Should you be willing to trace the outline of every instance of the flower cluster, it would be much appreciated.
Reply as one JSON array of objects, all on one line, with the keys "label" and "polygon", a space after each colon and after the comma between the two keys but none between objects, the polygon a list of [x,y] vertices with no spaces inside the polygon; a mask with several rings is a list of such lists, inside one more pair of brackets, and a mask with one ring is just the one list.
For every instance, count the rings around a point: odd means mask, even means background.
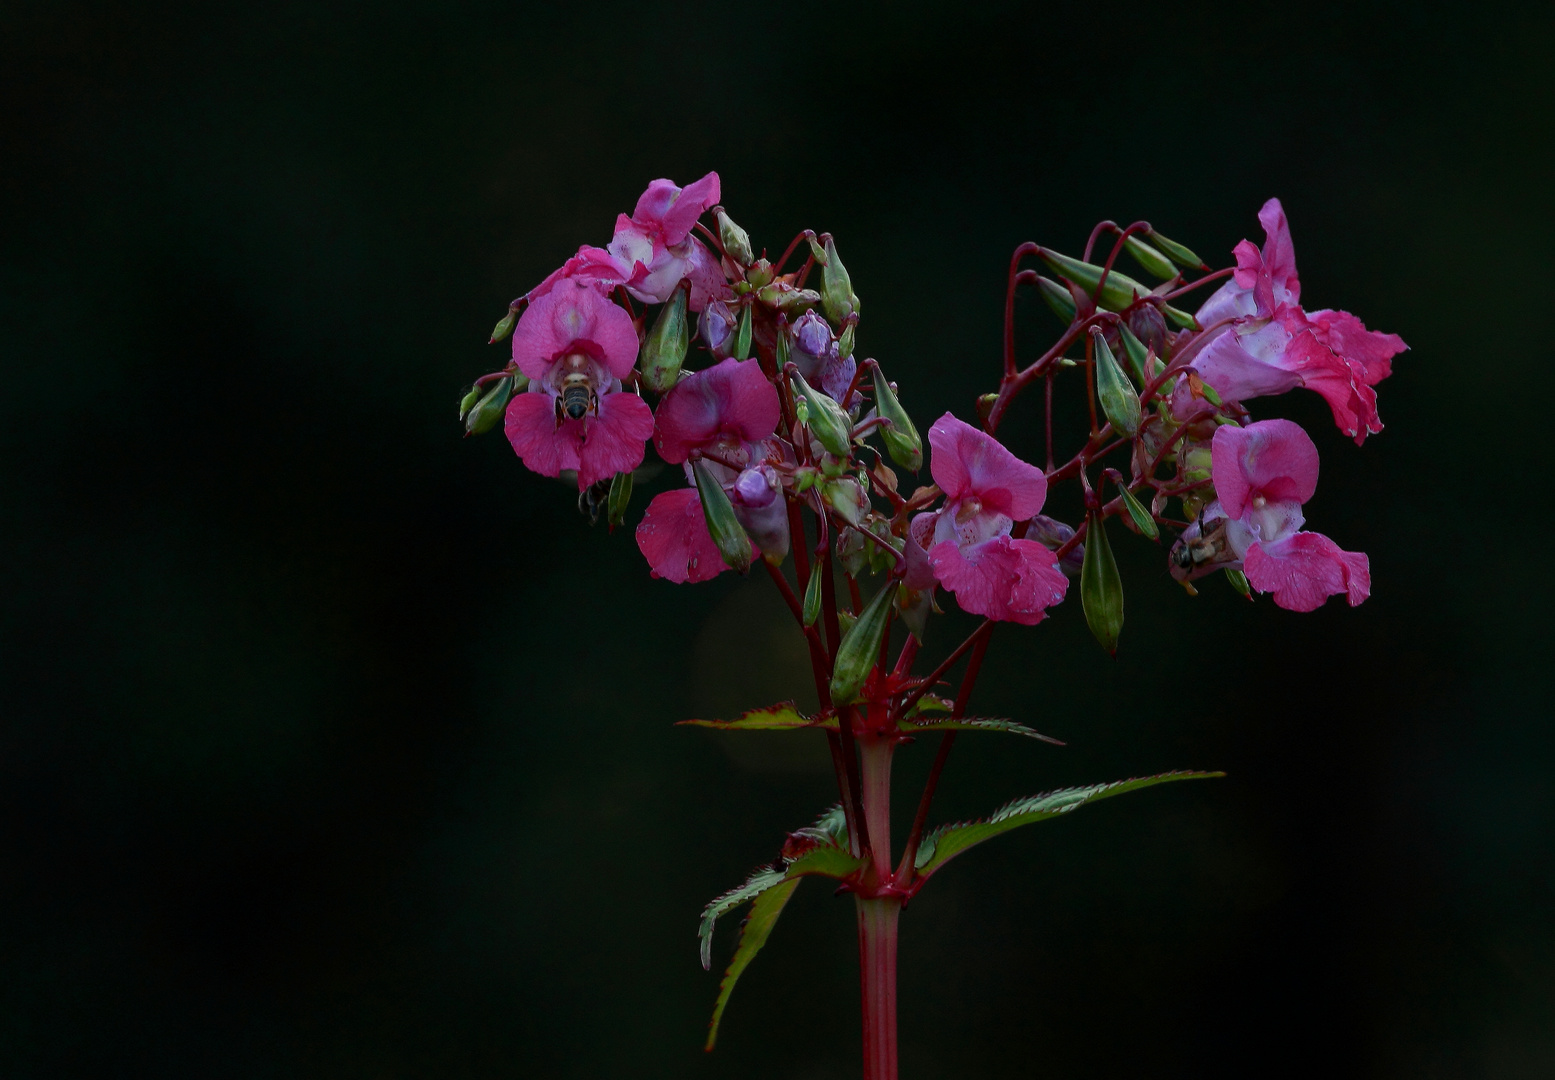
[{"label": "flower cluster", "polygon": [[[916,472],[924,459],[919,435],[877,362],[854,357],[860,302],[831,238],[805,231],[775,263],[753,252],[748,236],[722,211],[716,172],[683,188],[664,178],[651,183],[605,247],[586,246],[513,304],[493,340],[512,332],[512,362],[477,385],[464,404],[471,432],[491,427],[500,412],[509,442],[530,470],[575,482],[590,510],[609,501],[612,526],[621,522],[649,441],[665,464],[682,467],[687,485],[654,496],[635,531],[652,575],[674,582],[699,582],[761,559],[776,568],[805,540],[805,516],[815,521],[816,559],[839,559],[850,581],[882,570],[897,587],[895,609],[919,635],[940,587],[964,609],[992,620],[1034,624],[1060,601],[1109,515],[1156,539],[1162,527],[1180,531],[1167,567],[1184,584],[1218,569],[1293,610],[1310,610],[1337,593],[1358,604],[1370,591],[1367,559],[1299,527],[1317,475],[1317,452],[1309,437],[1288,420],[1251,421],[1241,403],[1303,386],[1325,397],[1341,430],[1359,442],[1380,429],[1375,388],[1405,345],[1396,335],[1373,332],[1345,311],[1303,309],[1289,228],[1278,199],[1262,207],[1265,244],[1239,243],[1233,268],[1186,282],[1181,268],[1204,269],[1196,255],[1141,223],[1124,230],[1105,222],[1092,236],[1118,234],[1110,257],[1101,265],[1025,244],[1012,263],[1010,288],[1032,281],[1069,326],[1056,346],[1023,370],[1015,364],[1011,334],[999,389],[979,400],[980,427],[946,413],[928,429],[930,485],[903,496],[896,467]],[[1014,457],[993,435],[1010,401],[1029,385],[1083,365],[1092,406],[1092,437],[1067,463],[1045,470]],[[1084,491],[1086,518],[1072,526],[1041,515],[1050,482],[1078,478]],[[1149,289],[1112,267],[1123,250],[1166,283]],[[1220,277],[1226,280],[1192,316],[1170,305],[1177,297]],[[1119,585],[1100,579],[1086,615],[1095,624]],[[1126,446],[1131,475],[1108,468],[1093,482],[1091,468]],[[1015,267],[1033,253],[1057,271],[1058,282]],[[811,576],[805,551],[797,575],[804,590]],[[1098,490],[1110,478],[1119,494],[1105,503]]]}]

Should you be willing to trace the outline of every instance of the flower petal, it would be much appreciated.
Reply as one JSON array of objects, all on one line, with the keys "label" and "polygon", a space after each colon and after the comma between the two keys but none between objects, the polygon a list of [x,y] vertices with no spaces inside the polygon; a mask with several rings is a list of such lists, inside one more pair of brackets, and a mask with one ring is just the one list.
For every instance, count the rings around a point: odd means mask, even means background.
[{"label": "flower petal", "polygon": [[1057,568],[1053,552],[1035,541],[1000,536],[964,549],[949,541],[936,544],[929,552],[929,559],[939,582],[954,593],[961,609],[993,619],[1032,625],[1044,619],[1046,609],[1063,600],[1069,581]]},{"label": "flower petal", "polygon": [[555,397],[536,388],[528,392],[516,395],[509,401],[504,420],[504,431],[510,443],[528,468],[541,475],[556,478],[565,469],[579,469],[578,450],[582,440],[582,422],[568,420],[559,425],[556,420]]},{"label": "flower petal", "polygon": [[651,501],[635,533],[638,545],[650,565],[651,576],[679,583],[707,581],[728,569],[710,535],[697,491],[691,487],[662,492]]},{"label": "flower petal", "polygon": [[584,434],[578,457],[578,480],[580,491],[598,481],[635,468],[643,462],[647,441],[653,433],[653,414],[651,408],[635,394],[625,390],[600,396],[596,414],[579,421],[565,421],[582,426]]},{"label": "flower petal", "polygon": [[1299,532],[1273,544],[1254,543],[1248,549],[1242,568],[1249,582],[1258,591],[1271,594],[1277,605],[1288,610],[1303,612],[1316,609],[1331,595],[1346,595],[1352,608],[1368,598],[1371,586],[1368,557],[1364,554],[1344,551],[1325,535],[1311,532]]},{"label": "flower petal", "polygon": [[743,446],[771,437],[782,415],[778,395],[756,360],[742,361],[729,358],[710,368],[688,375],[673,387],[659,405],[654,435],[655,446],[666,462],[673,464],[685,463],[691,452],[727,442]]},{"label": "flower petal", "polygon": [[523,373],[531,379],[543,378],[553,360],[571,351],[581,352],[602,363],[615,378],[623,378],[630,372],[636,360],[638,341],[630,316],[583,280],[563,279],[550,291],[537,299],[525,310],[513,332],[513,359]]},{"label": "flower petal", "polygon": [[1299,504],[1309,500],[1315,490],[1319,468],[1318,452],[1310,437],[1299,425],[1283,418],[1252,423],[1246,428],[1223,426],[1216,429],[1212,442],[1212,460],[1215,491],[1228,516],[1237,520],[1243,517],[1254,497],[1260,495],[1270,502],[1294,501]]},{"label": "flower petal", "polygon": [[986,510],[1018,521],[1029,518],[1041,510],[1046,494],[1046,480],[1041,470],[1019,459],[991,436],[961,421],[948,412],[931,425],[928,437],[932,449],[930,471],[935,481],[945,493],[948,503],[973,495],[982,502]]},{"label": "flower petal", "polygon": [[662,232],[664,242],[671,247],[677,245],[687,237],[696,221],[705,211],[718,202],[721,196],[719,176],[716,172],[711,172],[683,189],[667,179],[659,179],[652,182],[638,201],[633,213],[633,219],[642,224],[654,226]]}]

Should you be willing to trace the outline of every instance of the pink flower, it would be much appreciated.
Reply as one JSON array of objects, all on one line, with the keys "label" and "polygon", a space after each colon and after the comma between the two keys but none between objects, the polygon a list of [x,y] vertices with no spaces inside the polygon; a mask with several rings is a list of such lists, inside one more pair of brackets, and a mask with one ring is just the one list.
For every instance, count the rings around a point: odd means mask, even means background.
[{"label": "pink flower", "polygon": [[1270,199],[1258,214],[1267,238],[1261,250],[1245,239],[1236,246],[1236,272],[1196,313],[1201,326],[1234,319],[1211,337],[1191,365],[1223,398],[1239,401],[1282,393],[1301,385],[1317,392],[1328,402],[1340,429],[1360,443],[1381,429],[1373,387],[1391,373],[1391,358],[1408,347],[1397,335],[1368,331],[1359,319],[1343,311],[1322,310],[1308,314],[1299,306],[1300,286],[1287,220],[1278,199]]},{"label": "pink flower", "polygon": [[670,464],[685,463],[694,451],[714,452],[742,466],[767,455],[765,441],[772,436],[782,415],[777,393],[755,360],[740,361],[729,358],[712,367],[683,378],[661,401],[655,422],[654,441],[659,454]]},{"label": "pink flower", "polygon": [[664,303],[682,279],[691,280],[689,307],[699,312],[710,299],[728,295],[728,286],[716,257],[690,233],[698,218],[720,200],[720,181],[716,172],[712,172],[683,189],[666,179],[654,180],[638,201],[631,218],[620,214],[608,252],[625,266],[638,268],[624,284],[630,293],[646,303]]},{"label": "pink flower", "polygon": [[1276,418],[1243,428],[1224,426],[1217,429],[1212,440],[1212,464],[1218,507],[1206,507],[1204,518],[1225,517],[1225,539],[1254,589],[1271,594],[1277,606],[1296,611],[1313,611],[1331,595],[1346,595],[1351,607],[1363,602],[1370,593],[1369,560],[1365,554],[1344,551],[1322,534],[1299,531],[1305,520],[1300,507],[1314,494],[1319,467],[1318,451],[1309,436],[1296,423]]},{"label": "pink flower", "polygon": [[929,429],[931,475],[945,494],[945,504],[936,513],[917,515],[909,527],[908,562],[909,588],[920,587],[924,576],[920,553],[912,551],[914,545],[926,551],[928,567],[937,581],[952,591],[962,609],[996,620],[1035,624],[1045,616],[1045,609],[1063,600],[1069,582],[1057,568],[1053,552],[1035,541],[1010,537],[1014,522],[1029,519],[1041,510],[1046,496],[1046,479],[1039,469],[1016,458],[994,438],[946,413]]},{"label": "pink flower", "polygon": [[615,256],[609,250],[585,245],[579,248],[578,252],[523,297],[531,303],[551,292],[560,281],[571,280],[589,284],[605,294],[618,285],[643,280],[647,275],[646,268]]},{"label": "pink flower", "polygon": [[637,335],[629,316],[585,281],[566,279],[526,308],[513,333],[513,358],[520,371],[530,379],[529,392],[515,396],[509,403],[505,419],[506,436],[529,469],[556,478],[564,470],[575,470],[580,490],[617,473],[632,470],[644,459],[645,443],[654,430],[651,408],[634,393],[622,392],[620,380],[630,373],[637,355]]},{"label": "pink flower", "polygon": [[679,583],[707,581],[728,568],[710,535],[698,493],[695,488],[682,488],[660,493],[650,503],[635,535],[640,549],[650,564],[651,576]]}]

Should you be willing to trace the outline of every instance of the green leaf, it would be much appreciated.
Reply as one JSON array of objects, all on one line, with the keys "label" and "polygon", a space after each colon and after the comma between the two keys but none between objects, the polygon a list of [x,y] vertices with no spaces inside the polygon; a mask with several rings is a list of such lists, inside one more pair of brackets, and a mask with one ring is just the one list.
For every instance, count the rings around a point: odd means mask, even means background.
[{"label": "green leaf", "polygon": [[742,927],[740,942],[721,982],[705,1048],[710,1051],[714,1047],[723,1013],[736,982],[765,944],[781,912],[803,876],[849,877],[863,862],[849,853],[844,811],[840,806],[833,806],[813,825],[791,834],[789,844],[799,846],[799,854],[779,860],[784,868],[764,867],[752,874],[742,885],[716,898],[704,909],[699,930],[701,962],[705,970],[711,968],[711,937],[717,919],[742,904],[751,901],[752,907]]},{"label": "green leaf", "polygon": [[1013,801],[985,819],[942,826],[924,836],[915,860],[915,867],[922,877],[929,877],[958,854],[993,837],[1023,826],[1066,814],[1088,803],[1172,781],[1225,776],[1223,772],[1176,771],[1150,777],[1065,789]]},{"label": "green leaf", "polygon": [[923,694],[909,711],[908,716],[915,716],[921,713],[930,712],[949,713],[953,708],[953,702],[947,698],[931,694]]},{"label": "green leaf", "polygon": [[1024,725],[1007,719],[995,718],[969,718],[951,719],[947,717],[906,718],[899,722],[898,730],[905,735],[927,731],[986,731],[1014,733],[1057,745],[1066,745],[1061,741],[1042,734]]},{"label": "green leaf", "polygon": [[732,720],[718,720],[690,719],[677,722],[677,726],[697,726],[721,730],[795,730],[814,727],[838,727],[835,715],[818,720],[807,717],[800,713],[793,702],[784,702],[767,708],[749,711]]},{"label": "green leaf", "polygon": [[1124,618],[1122,583],[1105,530],[1105,519],[1093,512],[1089,516],[1081,574],[1081,596],[1083,610],[1089,627],[1100,644],[1111,654],[1115,655]]},{"label": "green leaf", "polygon": [[737,330],[733,356],[738,360],[744,360],[749,357],[752,337],[752,305],[748,303],[743,308]]},{"label": "green leaf", "polygon": [[711,1052],[715,1046],[722,1017],[737,981],[765,944],[777,920],[799,883],[798,877],[781,881],[756,897],[742,927],[739,944],[720,984],[719,992],[712,1015],[704,1049]]}]

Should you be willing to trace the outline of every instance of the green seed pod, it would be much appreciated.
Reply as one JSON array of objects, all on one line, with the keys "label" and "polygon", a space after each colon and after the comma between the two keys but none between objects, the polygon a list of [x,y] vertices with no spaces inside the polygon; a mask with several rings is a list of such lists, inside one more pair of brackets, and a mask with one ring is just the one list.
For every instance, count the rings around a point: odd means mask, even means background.
[{"label": "green seed pod", "polygon": [[1170,260],[1160,252],[1134,235],[1130,235],[1125,240],[1125,247],[1133,258],[1150,274],[1163,280],[1169,280],[1177,276],[1177,270]]},{"label": "green seed pod", "polygon": [[877,413],[886,423],[882,428],[882,437],[891,458],[895,463],[914,472],[921,468],[923,462],[922,441],[912,421],[900,404],[895,393],[877,365],[873,370],[873,376]]},{"label": "green seed pod", "polygon": [[750,355],[752,335],[752,306],[748,303],[743,307],[736,335],[733,356],[739,360],[746,360]]},{"label": "green seed pod", "polygon": [[1087,624],[1098,641],[1109,653],[1115,655],[1124,618],[1122,582],[1105,531],[1104,520],[1093,511],[1088,515],[1089,523],[1085,539],[1085,549],[1081,571],[1081,598]]},{"label": "green seed pod", "polygon": [[843,636],[838,648],[830,686],[830,694],[833,704],[839,706],[849,704],[856,700],[877,660],[885,630],[888,624],[897,587],[895,582],[887,580]]},{"label": "green seed pod", "polygon": [[1119,327],[1132,374],[1143,386],[1148,380],[1145,374],[1148,364],[1148,349],[1140,339],[1120,320]]},{"label": "green seed pod", "polygon": [[857,481],[847,477],[827,481],[823,486],[822,494],[827,504],[849,525],[858,526],[870,508],[862,488]]},{"label": "green seed pod", "polygon": [[699,458],[694,464],[694,472],[701,503],[709,532],[726,564],[741,573],[747,572],[753,562],[751,542],[736,517],[727,494]]},{"label": "green seed pod", "polygon": [[847,322],[838,338],[838,359],[846,359],[852,355],[855,343],[856,331],[856,322]]},{"label": "green seed pod", "polygon": [[1130,437],[1137,433],[1142,417],[1138,393],[1119,366],[1099,327],[1092,327],[1090,332],[1093,340],[1093,352],[1096,365],[1096,392],[1106,416],[1117,431]]},{"label": "green seed pod", "polygon": [[848,316],[860,312],[860,302],[852,287],[849,275],[838,255],[833,238],[829,234],[824,237],[824,248],[822,302],[823,309],[828,319],[839,328]]},{"label": "green seed pod", "polygon": [[1118,490],[1130,518],[1140,533],[1155,541],[1159,538],[1159,529],[1153,517],[1137,499],[1125,484],[1119,483]]},{"label": "green seed pod", "polygon": [[661,395],[676,385],[689,343],[689,328],[686,314],[689,289],[689,283],[683,282],[661,308],[653,326],[643,344],[639,361],[643,384],[648,389]]},{"label": "green seed pod", "polygon": [[822,600],[821,576],[822,567],[818,565],[812,568],[809,581],[804,594],[802,610],[803,620],[803,625],[807,627],[814,626],[819,616]]},{"label": "green seed pod", "polygon": [[625,514],[632,495],[634,483],[632,472],[628,471],[614,475],[612,479],[607,502],[608,524],[612,531],[624,522]]},{"label": "green seed pod", "polygon": [[1043,300],[1060,320],[1067,325],[1074,321],[1077,309],[1073,297],[1067,288],[1049,278],[1037,276],[1037,286]]},{"label": "green seed pod", "polygon": [[791,377],[791,384],[806,406],[806,421],[811,432],[827,451],[838,457],[848,457],[851,446],[851,420],[838,404],[828,396],[814,390],[796,370]]},{"label": "green seed pod", "polygon": [[505,376],[492,386],[468,412],[465,418],[466,436],[484,434],[497,424],[505,414],[506,407],[513,390],[514,378]]},{"label": "green seed pod", "polygon": [[1161,310],[1165,316],[1182,328],[1196,331],[1202,329],[1193,315],[1187,313],[1165,304],[1160,304]]},{"label": "green seed pod", "polygon": [[[1094,294],[1101,279],[1102,267],[1065,256],[1045,248],[1038,248],[1038,256],[1056,272],[1074,282],[1087,292]],[[1149,295],[1151,289],[1114,269],[1110,271],[1098,301],[1099,306],[1107,310],[1120,311],[1132,304],[1137,297]]]},{"label": "green seed pod", "polygon": [[748,266],[754,259],[748,233],[730,219],[721,206],[714,210],[720,241],[725,252],[733,261],[742,266]]},{"label": "green seed pod", "polygon": [[1207,270],[1207,265],[1192,251],[1185,246],[1170,240],[1151,228],[1148,234],[1156,247],[1176,263],[1185,267]]}]

